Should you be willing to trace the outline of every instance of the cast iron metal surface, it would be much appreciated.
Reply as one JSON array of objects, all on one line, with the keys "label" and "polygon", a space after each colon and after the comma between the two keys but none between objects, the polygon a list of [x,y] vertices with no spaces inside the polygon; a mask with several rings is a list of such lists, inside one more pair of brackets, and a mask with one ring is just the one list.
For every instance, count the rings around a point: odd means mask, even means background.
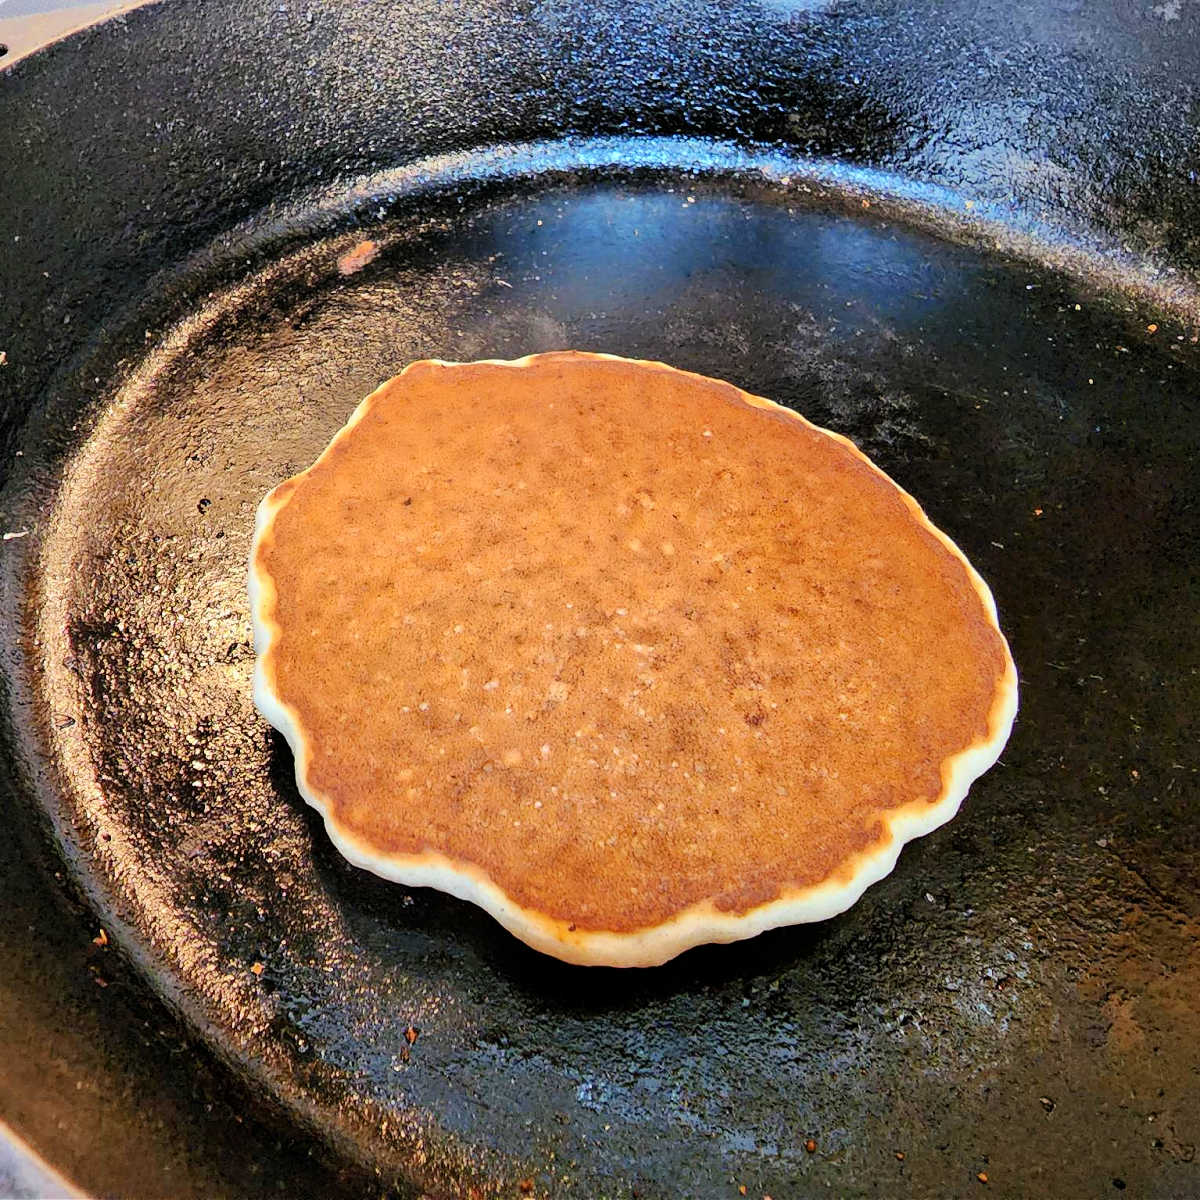
[{"label": "cast iron metal surface", "polygon": [[[1188,1194],[1200,1187],[1196,722],[1200,644],[1195,621],[1200,359],[1196,346],[1195,24],[1183,7],[1032,5],[996,19],[965,6],[734,4],[289,6],[162,5],[71,39],[0,77],[0,306],[5,727],[4,980],[0,996],[0,1112],[54,1164],[90,1190],[128,1194],[524,1194],[600,1196],[965,1194]],[[838,920],[693,952],[651,972],[582,971],[536,956],[467,904],[383,883],[343,863],[295,792],[287,749],[252,710],[244,562],[257,499],[313,459],[364,394],[415,357],[508,357],[563,345],[654,358],[733,380],[854,437],[960,543],[993,586],[1023,680],[1023,709],[1009,748],[951,825],[906,850],[895,872]],[[379,254],[357,271],[343,256],[366,238]]]}]

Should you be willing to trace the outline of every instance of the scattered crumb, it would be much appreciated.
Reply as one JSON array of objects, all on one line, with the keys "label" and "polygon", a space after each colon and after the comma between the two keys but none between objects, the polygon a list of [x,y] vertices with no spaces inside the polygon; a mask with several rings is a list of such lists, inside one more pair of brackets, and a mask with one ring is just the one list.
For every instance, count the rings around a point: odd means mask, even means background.
[{"label": "scattered crumb", "polygon": [[1055,1101],[1049,1097],[1043,1096],[1039,1098],[1040,1104],[1047,1113],[1052,1113],[1056,1106]]},{"label": "scattered crumb", "polygon": [[405,1029],[404,1034],[405,1039],[409,1046],[414,1045],[419,1035],[419,1030],[414,1026],[410,1025]]},{"label": "scattered crumb", "polygon": [[747,1189],[746,1185],[739,1185],[738,1190],[739,1194],[743,1196],[747,1195]]},{"label": "scattered crumb", "polygon": [[518,1183],[518,1189],[524,1194],[529,1194],[533,1192],[534,1186],[534,1182],[533,1178],[523,1178]]},{"label": "scattered crumb", "polygon": [[7,356],[5,351],[0,351],[0,366],[6,365],[7,360]]},{"label": "scattered crumb", "polygon": [[108,946],[109,940],[106,931],[101,927],[97,936],[92,939],[94,944],[100,947]]},{"label": "scattered crumb", "polygon": [[811,1138],[805,1142],[805,1150],[809,1153],[815,1153],[817,1149],[817,1142]]},{"label": "scattered crumb", "polygon": [[979,1172],[977,1175],[977,1179],[982,1183],[986,1184],[989,1182],[988,1175],[984,1172]]},{"label": "scattered crumb", "polygon": [[30,531],[26,529],[27,530],[4,532],[2,540],[6,542],[22,538],[28,536]]},{"label": "scattered crumb", "polygon": [[895,1156],[897,1160],[903,1162],[906,1156],[904,1152],[900,1151],[896,1151]]},{"label": "scattered crumb", "polygon": [[1157,323],[1149,323],[1146,328],[1148,333],[1152,334],[1156,333],[1159,327]]},{"label": "scattered crumb", "polygon": [[1036,507],[1033,511],[1033,516],[1040,518],[1043,514],[1044,510],[1040,507]]},{"label": "scattered crumb", "polygon": [[380,249],[377,242],[370,240],[364,240],[339,257],[337,261],[337,267],[340,274],[344,276],[349,276],[361,270],[376,258]]},{"label": "scattered crumb", "polygon": [[257,976],[261,976],[263,974],[265,967],[262,962],[256,962],[251,965],[250,969],[251,973]]}]

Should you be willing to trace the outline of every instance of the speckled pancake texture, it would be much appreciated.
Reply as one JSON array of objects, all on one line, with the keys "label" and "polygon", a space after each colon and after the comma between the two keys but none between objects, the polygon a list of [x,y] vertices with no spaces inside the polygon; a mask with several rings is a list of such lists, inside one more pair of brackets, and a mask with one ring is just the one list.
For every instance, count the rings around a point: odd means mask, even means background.
[{"label": "speckled pancake texture", "polygon": [[350,861],[404,884],[434,886],[480,904],[527,943],[570,962],[653,965],[697,943],[745,938],[773,926],[833,916],[892,868],[903,843],[952,817],[971,783],[1000,754],[1016,710],[1016,674],[986,585],[917,505],[848,441],[728,384],[652,363],[564,351],[508,362],[417,362],[368,397],[312,468],[279,485],[260,505],[250,565],[258,708],[290,741],[301,794],[323,813],[331,837]]}]

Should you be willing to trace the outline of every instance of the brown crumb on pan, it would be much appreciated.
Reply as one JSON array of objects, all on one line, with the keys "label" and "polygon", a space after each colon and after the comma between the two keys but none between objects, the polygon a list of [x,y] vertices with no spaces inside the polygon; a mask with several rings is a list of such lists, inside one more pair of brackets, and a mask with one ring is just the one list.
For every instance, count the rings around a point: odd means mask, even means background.
[{"label": "brown crumb on pan", "polygon": [[412,1046],[416,1041],[419,1035],[419,1031],[415,1026],[409,1025],[404,1032],[404,1037],[409,1046]]},{"label": "brown crumb on pan", "polygon": [[340,256],[337,261],[338,270],[341,275],[348,276],[360,271],[377,257],[380,247],[374,240],[364,240]]},{"label": "brown crumb on pan", "polygon": [[251,973],[257,976],[261,976],[265,968],[263,962],[256,962],[251,965],[250,969]]},{"label": "brown crumb on pan", "polygon": [[815,1153],[817,1149],[817,1144],[815,1140],[810,1137],[805,1143],[805,1150],[809,1153]]},{"label": "brown crumb on pan", "polygon": [[104,947],[108,945],[108,938],[106,932],[103,928],[100,928],[97,936],[92,939],[93,943],[99,947]]},{"label": "brown crumb on pan", "polygon": [[533,1192],[534,1186],[534,1181],[532,1177],[521,1179],[518,1183],[518,1189],[524,1194],[529,1194]]},{"label": "brown crumb on pan", "polygon": [[989,1180],[987,1173],[983,1172],[979,1172],[977,1175],[977,1179],[982,1183],[987,1184]]}]

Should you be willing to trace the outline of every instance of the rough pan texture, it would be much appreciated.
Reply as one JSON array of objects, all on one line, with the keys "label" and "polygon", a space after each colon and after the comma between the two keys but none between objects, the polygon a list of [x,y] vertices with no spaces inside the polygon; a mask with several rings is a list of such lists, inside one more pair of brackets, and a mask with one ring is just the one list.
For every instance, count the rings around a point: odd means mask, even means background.
[{"label": "rough pan texture", "polygon": [[366,399],[313,467],[277,487],[261,502],[250,564],[258,707],[292,745],[299,788],[350,861],[404,884],[433,886],[480,904],[522,940],[567,962],[651,966],[701,942],[728,941],[841,912],[891,869],[904,842],[947,821],[1007,740],[1017,705],[1016,673],[987,586],[912,500],[845,439],[734,386],[657,364],[567,351],[506,362],[416,362]]}]

